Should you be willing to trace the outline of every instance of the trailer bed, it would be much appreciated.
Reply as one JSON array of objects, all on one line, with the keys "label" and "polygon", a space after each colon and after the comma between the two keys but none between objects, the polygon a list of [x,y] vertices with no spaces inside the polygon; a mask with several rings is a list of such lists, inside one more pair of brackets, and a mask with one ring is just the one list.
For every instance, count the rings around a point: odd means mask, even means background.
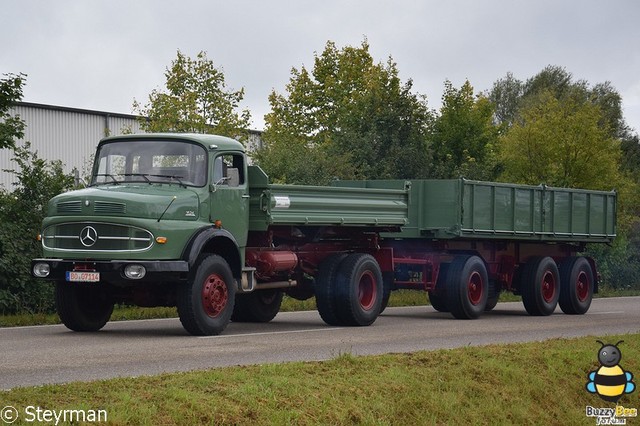
[{"label": "trailer bed", "polygon": [[535,186],[456,179],[445,180],[426,180],[336,181],[334,186],[367,189],[400,189],[409,186],[409,221],[400,232],[388,236],[400,238],[465,239],[496,239],[571,242],[611,242],[616,235],[616,191],[599,191],[550,187],[543,185]]}]

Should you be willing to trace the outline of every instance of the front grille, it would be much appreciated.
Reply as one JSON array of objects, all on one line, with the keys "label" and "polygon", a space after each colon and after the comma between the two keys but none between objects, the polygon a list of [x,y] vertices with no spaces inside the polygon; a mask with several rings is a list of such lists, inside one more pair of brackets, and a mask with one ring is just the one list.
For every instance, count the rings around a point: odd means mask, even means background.
[{"label": "front grille", "polygon": [[102,252],[106,251],[119,252],[131,252],[148,250],[153,244],[154,238],[151,232],[141,228],[125,225],[94,222],[76,222],[59,224],[50,226],[45,229],[42,236],[42,244],[47,249],[63,251],[73,251]]},{"label": "front grille", "polygon": [[126,214],[126,205],[123,203],[112,202],[102,201],[95,201],[94,206],[94,212],[100,214]]},{"label": "front grille", "polygon": [[57,213],[62,214],[77,213],[81,213],[82,205],[80,200],[71,201],[61,202],[57,204]]}]

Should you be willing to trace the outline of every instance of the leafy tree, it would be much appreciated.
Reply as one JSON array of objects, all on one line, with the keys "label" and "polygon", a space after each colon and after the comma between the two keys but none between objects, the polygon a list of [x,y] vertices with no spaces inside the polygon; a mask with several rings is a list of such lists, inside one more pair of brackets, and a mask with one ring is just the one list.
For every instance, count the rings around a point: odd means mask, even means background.
[{"label": "leafy tree", "polygon": [[494,178],[497,172],[496,158],[494,151],[498,139],[499,127],[493,124],[494,107],[488,98],[482,95],[474,95],[473,88],[467,80],[460,89],[455,89],[450,81],[446,81],[439,117],[435,121],[433,137],[434,165],[433,176],[439,178],[455,178],[461,176],[469,178],[490,180]]},{"label": "leafy tree", "polygon": [[146,118],[141,120],[141,127],[147,132],[186,132],[211,133],[233,137],[243,140],[247,140],[247,130],[250,125],[250,114],[248,110],[238,111],[239,103],[244,99],[244,88],[236,91],[227,89],[223,71],[215,67],[213,61],[208,59],[205,52],[199,52],[195,60],[178,51],[176,58],[165,72],[166,82],[166,91],[153,90],[149,96],[149,102],[143,106],[134,99],[133,110]]},{"label": "leafy tree", "polygon": [[256,160],[275,181],[294,183],[310,183],[323,184],[334,178],[398,178],[427,176],[430,160],[426,139],[433,119],[424,97],[411,92],[412,84],[410,80],[404,83],[400,81],[396,64],[389,58],[386,63],[375,63],[369,52],[369,46],[366,40],[358,47],[347,46],[339,50],[333,42],[328,41],[323,52],[315,55],[313,70],[292,68],[290,80],[286,87],[286,95],[277,94],[274,90],[269,97],[272,111],[265,116],[266,127],[263,137],[265,148],[257,153]]},{"label": "leafy tree", "polygon": [[530,98],[530,102],[519,110],[519,118],[502,138],[501,149],[501,158],[504,169],[502,180],[531,184],[545,183],[549,185],[565,187],[578,187],[596,189],[610,189],[623,181],[619,172],[620,150],[619,141],[611,137],[607,129],[599,125],[602,115],[599,106],[589,103],[581,103],[570,97],[559,99],[550,91],[543,91],[534,98]]},{"label": "leafy tree", "polygon": [[494,104],[495,112],[495,118],[496,124],[500,124],[509,127],[516,118],[520,101],[524,93],[524,83],[516,78],[509,72],[505,77],[496,81],[488,95],[488,99]]},{"label": "leafy tree", "polygon": [[15,147],[15,139],[21,139],[24,135],[25,123],[17,116],[13,116],[7,112],[16,102],[22,100],[22,89],[26,75],[22,74],[4,74],[5,78],[0,79],[0,149]]},{"label": "leafy tree", "polygon": [[53,307],[53,287],[48,283],[32,279],[29,273],[31,259],[41,256],[41,248],[35,237],[40,231],[42,221],[46,213],[48,200],[59,193],[72,188],[74,176],[64,173],[61,161],[50,162],[39,158],[36,153],[30,151],[30,143],[14,148],[14,160],[18,166],[18,170],[4,170],[14,173],[17,178],[15,190],[11,192],[0,190],[0,266],[0,312],[4,313],[52,311]]}]

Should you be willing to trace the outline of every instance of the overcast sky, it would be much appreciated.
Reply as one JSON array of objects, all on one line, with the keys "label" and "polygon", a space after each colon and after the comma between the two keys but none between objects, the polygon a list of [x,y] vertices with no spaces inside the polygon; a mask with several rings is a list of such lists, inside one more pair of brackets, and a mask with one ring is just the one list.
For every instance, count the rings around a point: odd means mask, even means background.
[{"label": "overcast sky", "polygon": [[519,79],[526,80],[550,64],[565,67],[577,79],[585,79],[592,85],[609,80],[623,97],[626,121],[640,131],[640,1],[634,0],[485,0],[363,0],[359,1],[337,0],[253,0],[108,0],[2,0],[0,11],[0,74],[21,72],[28,75],[23,101],[130,114],[134,98],[145,104],[150,91],[164,87],[164,72],[179,50],[193,58],[201,50],[224,72],[228,86],[233,89],[245,88],[244,108],[251,110],[254,129],[263,129],[263,115],[269,111],[268,96],[273,89],[283,94],[292,67],[313,67],[313,52],[321,52],[329,39],[339,46],[359,46],[366,36],[371,53],[379,63],[391,56],[397,64],[402,80],[413,79],[415,92],[426,95],[432,108],[439,107],[445,79],[460,87],[467,78],[477,92],[488,90],[496,80],[511,72]]}]

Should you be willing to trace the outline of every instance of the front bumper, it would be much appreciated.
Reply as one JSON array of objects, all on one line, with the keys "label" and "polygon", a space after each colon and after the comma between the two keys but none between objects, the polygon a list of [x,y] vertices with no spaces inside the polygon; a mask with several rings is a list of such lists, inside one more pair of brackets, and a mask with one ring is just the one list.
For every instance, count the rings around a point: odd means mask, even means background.
[{"label": "front bumper", "polygon": [[[189,267],[188,262],[179,260],[165,261],[145,261],[129,260],[93,261],[45,258],[32,259],[31,266],[31,275],[35,278],[58,281],[66,281],[66,272],[100,272],[100,283],[105,283],[117,285],[131,285],[147,283],[160,283],[184,281],[188,278]],[[144,267],[146,271],[144,277],[136,279],[128,278],[124,272],[126,265],[139,265]],[[45,263],[49,265],[49,273],[46,277],[34,275],[34,266],[39,263]]]}]

